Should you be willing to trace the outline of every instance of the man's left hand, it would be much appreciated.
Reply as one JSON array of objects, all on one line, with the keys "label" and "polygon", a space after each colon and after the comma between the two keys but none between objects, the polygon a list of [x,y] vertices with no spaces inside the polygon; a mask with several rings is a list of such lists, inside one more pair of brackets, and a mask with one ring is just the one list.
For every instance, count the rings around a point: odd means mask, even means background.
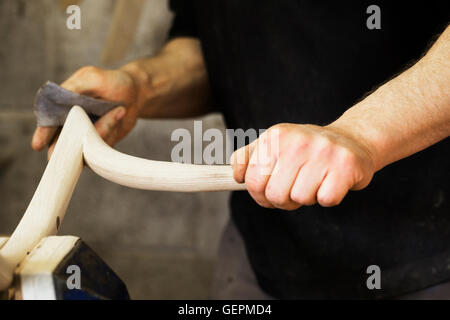
[{"label": "man's left hand", "polygon": [[369,148],[341,130],[336,129],[331,126],[323,127],[312,125],[303,125],[286,123],[273,126],[250,144],[234,152],[230,160],[233,168],[235,180],[239,183],[245,182],[249,193],[259,205],[269,208],[278,208],[286,210],[293,210],[305,205],[319,204],[326,207],[338,205],[343,199],[349,190],[358,190],[366,187],[370,182],[375,171],[373,157]]}]

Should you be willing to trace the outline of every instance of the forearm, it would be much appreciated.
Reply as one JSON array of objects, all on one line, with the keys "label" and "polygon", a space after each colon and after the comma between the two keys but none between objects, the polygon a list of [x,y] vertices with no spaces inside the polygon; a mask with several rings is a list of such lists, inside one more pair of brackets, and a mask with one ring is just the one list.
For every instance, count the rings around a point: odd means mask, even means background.
[{"label": "forearm", "polygon": [[371,152],[376,171],[389,164],[426,148],[450,135],[450,28],[448,27],[426,55],[412,67],[382,86],[362,101],[351,108],[338,119],[328,127],[351,137],[359,141]]},{"label": "forearm", "polygon": [[177,38],[166,44],[159,54],[154,57],[138,60],[130,63],[120,68],[132,76],[137,87],[139,116],[145,118],[155,118],[190,117],[204,114],[212,110],[207,76],[199,41],[192,38]]}]

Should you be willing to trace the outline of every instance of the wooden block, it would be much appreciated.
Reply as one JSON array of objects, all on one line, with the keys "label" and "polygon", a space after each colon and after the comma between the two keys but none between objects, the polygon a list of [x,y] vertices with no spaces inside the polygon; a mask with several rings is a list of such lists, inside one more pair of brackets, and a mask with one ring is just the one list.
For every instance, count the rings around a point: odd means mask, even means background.
[{"label": "wooden block", "polygon": [[[130,299],[126,286],[121,280],[101,258],[78,237],[70,236],[50,236],[42,239],[39,243],[16,268],[14,278],[15,299],[20,300],[81,300]],[[80,281],[72,281],[77,278]],[[79,288],[73,287],[79,284]]]}]

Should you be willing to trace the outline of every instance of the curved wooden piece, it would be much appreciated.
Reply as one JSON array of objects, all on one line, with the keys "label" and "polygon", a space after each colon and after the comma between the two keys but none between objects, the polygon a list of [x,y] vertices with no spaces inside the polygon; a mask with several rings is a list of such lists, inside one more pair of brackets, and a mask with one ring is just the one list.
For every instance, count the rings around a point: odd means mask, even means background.
[{"label": "curved wooden piece", "polygon": [[222,165],[198,165],[159,161],[154,161],[131,156],[118,152],[107,145],[99,136],[93,127],[87,131],[83,150],[85,162],[96,173],[106,179],[121,185],[139,189],[166,191],[189,192],[208,191],[241,190],[245,190],[245,184],[237,184],[233,178],[233,173],[230,166]]},{"label": "curved wooden piece", "polygon": [[190,192],[202,191],[241,190],[245,189],[245,184],[239,184],[234,181],[231,166],[224,166],[194,165],[148,160],[126,155],[111,148],[100,138],[90,120],[82,108],[76,106],[70,111],[53,153],[35,193],[26,211],[19,224],[7,242],[0,250],[0,290],[6,289],[10,285],[14,269],[37,244],[44,237],[56,234],[64,215],[76,184],[83,168],[83,159],[90,168],[102,177],[119,184],[135,188],[151,190]]},{"label": "curved wooden piece", "polygon": [[65,125],[61,132],[58,142],[32,199],[25,213],[17,227],[9,239],[0,251],[0,291],[9,286],[14,269],[42,238],[55,234],[63,218],[70,199],[83,167],[83,138],[88,128],[87,121],[78,121],[82,115],[87,118],[81,108],[75,108],[69,115]]}]

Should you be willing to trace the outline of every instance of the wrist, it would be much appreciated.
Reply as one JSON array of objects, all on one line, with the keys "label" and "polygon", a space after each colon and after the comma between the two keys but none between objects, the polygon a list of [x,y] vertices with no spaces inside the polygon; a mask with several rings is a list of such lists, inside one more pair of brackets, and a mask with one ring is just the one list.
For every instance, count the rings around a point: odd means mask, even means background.
[{"label": "wrist", "polygon": [[378,144],[379,136],[376,132],[360,122],[353,119],[346,119],[345,114],[332,123],[326,126],[326,128],[347,139],[348,139],[360,147],[359,148],[365,152],[372,163],[374,171],[375,172],[381,169],[385,166],[380,148]]},{"label": "wrist", "polygon": [[150,77],[148,73],[139,65],[139,61],[135,61],[122,66],[119,70],[127,74],[131,78],[133,85],[133,92],[134,90],[136,108],[138,109],[138,117],[139,117],[143,108],[144,102],[144,93],[149,86],[149,79]]}]

